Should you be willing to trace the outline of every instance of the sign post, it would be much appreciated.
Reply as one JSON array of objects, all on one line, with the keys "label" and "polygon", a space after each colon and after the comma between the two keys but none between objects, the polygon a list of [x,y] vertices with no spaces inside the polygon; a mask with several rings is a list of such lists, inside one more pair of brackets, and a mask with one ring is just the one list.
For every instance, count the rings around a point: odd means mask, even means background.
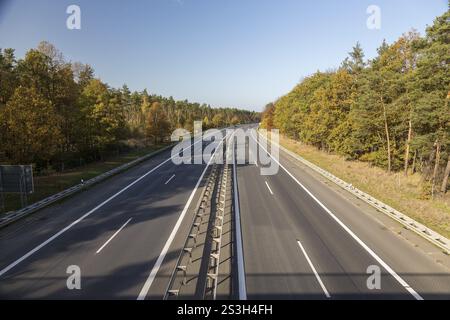
[{"label": "sign post", "polygon": [[31,165],[0,165],[0,186],[1,202],[3,207],[5,206],[3,197],[5,193],[11,193],[20,194],[21,202],[23,208],[27,205],[27,195],[34,193],[33,170]]},{"label": "sign post", "polygon": [[0,212],[6,212],[6,208],[3,189],[2,176],[2,172],[0,169]]}]

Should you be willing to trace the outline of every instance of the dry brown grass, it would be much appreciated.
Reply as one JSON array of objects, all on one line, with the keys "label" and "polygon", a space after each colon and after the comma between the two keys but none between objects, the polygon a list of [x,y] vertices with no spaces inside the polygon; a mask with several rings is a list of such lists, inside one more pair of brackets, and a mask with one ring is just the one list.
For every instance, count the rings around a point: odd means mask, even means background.
[{"label": "dry brown grass", "polygon": [[449,238],[450,236],[450,193],[445,196],[438,197],[433,200],[421,200],[422,186],[419,174],[406,176],[402,173],[398,173],[390,174],[380,168],[374,167],[367,163],[356,161],[347,161],[342,157],[320,151],[313,147],[299,143],[297,141],[280,136],[280,142],[285,147],[342,179],[352,184],[356,187],[368,193],[396,209],[436,231]]}]

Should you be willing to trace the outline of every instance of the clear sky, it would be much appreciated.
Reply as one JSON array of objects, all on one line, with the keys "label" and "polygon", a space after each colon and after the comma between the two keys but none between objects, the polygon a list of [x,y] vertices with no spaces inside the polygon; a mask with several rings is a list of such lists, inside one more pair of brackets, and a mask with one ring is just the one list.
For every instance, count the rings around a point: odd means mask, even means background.
[{"label": "clear sky", "polygon": [[[214,106],[232,106],[260,111],[265,104],[290,91],[300,79],[316,71],[337,67],[358,40],[361,44],[368,58],[372,57],[384,37],[390,42],[394,41],[403,33],[413,28],[423,33],[427,24],[447,9],[447,0],[163,0],[31,0],[0,0],[0,48],[13,47],[21,58],[28,49],[34,47],[42,40],[49,41],[62,51],[67,59],[91,64],[100,78],[112,86],[118,87],[125,83],[133,90],[148,88],[150,92],[181,99],[208,103]],[[81,7],[82,30],[68,30],[66,26],[66,8],[72,3]],[[366,25],[368,6],[374,4],[381,8],[381,30],[369,30]]]}]

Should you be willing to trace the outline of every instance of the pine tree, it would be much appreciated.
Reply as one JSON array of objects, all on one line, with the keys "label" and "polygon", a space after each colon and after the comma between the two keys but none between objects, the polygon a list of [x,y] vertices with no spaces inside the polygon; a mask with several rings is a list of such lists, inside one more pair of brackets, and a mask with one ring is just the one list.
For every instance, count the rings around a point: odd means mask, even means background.
[{"label": "pine tree", "polygon": [[[434,168],[430,177],[434,192],[437,181],[438,170],[441,164],[439,160],[449,156],[450,152],[450,108],[449,104],[450,84],[449,60],[450,44],[450,25],[448,22],[450,18],[450,11],[447,11],[445,14],[437,18],[433,25],[427,28],[427,33],[425,38],[417,44],[420,51],[420,56],[417,63],[417,68],[416,77],[414,83],[415,89],[420,91],[420,98],[417,102],[417,106],[413,115],[416,125],[417,136],[414,141],[416,149],[421,150],[427,154],[435,154],[429,159],[434,159]],[[446,186],[441,186],[441,190],[446,188]],[[426,165],[430,167],[432,163]],[[443,180],[446,180],[445,174]]]},{"label": "pine tree", "polygon": [[359,42],[357,42],[357,44],[353,48],[352,52],[349,52],[349,57],[345,59],[343,63],[342,64],[342,68],[346,69],[349,73],[354,74],[359,74],[364,69],[366,64],[365,63],[364,58],[365,56],[362,48]]}]

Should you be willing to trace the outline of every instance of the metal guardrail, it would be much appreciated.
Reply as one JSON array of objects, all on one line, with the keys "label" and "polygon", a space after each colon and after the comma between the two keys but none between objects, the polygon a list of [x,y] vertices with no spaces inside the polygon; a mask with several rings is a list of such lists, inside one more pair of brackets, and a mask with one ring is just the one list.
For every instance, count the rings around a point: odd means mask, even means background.
[{"label": "metal guardrail", "polygon": [[[190,229],[185,238],[183,248],[181,249],[164,295],[164,300],[185,299],[216,299],[221,253],[222,232],[227,194],[227,187],[230,182],[231,177],[228,166],[223,164],[211,164],[212,167],[205,181],[205,186],[201,194],[195,210],[195,214],[190,225]],[[227,135],[219,145],[214,153],[213,157],[217,157],[217,152],[226,145]]]},{"label": "metal guardrail", "polygon": [[210,220],[210,204],[218,175],[219,175],[219,168],[217,165],[213,165],[206,180],[206,184],[200,196],[199,201],[196,207],[196,213],[194,216],[189,233],[186,236],[183,247],[177,259],[176,266],[171,274],[169,283],[164,296],[163,300],[178,298],[180,297],[180,293],[188,283],[187,273],[193,262],[193,251],[199,249],[203,249],[203,245],[199,246],[197,239],[199,237],[202,225]]},{"label": "metal guardrail", "polygon": [[[293,152],[287,149],[279,144],[275,143],[281,149],[307,166],[357,197],[358,198],[400,223],[407,228],[435,245],[444,251],[445,253],[450,254],[450,240],[438,233],[386,204],[370,195],[360,190],[349,183],[335,176],[329,172],[312,163]],[[261,134],[260,136],[264,138]]]},{"label": "metal guardrail", "polygon": [[213,228],[211,233],[212,241],[212,246],[211,251],[209,254],[209,260],[207,278],[207,283],[205,295],[214,300],[216,300],[217,294],[217,289],[220,278],[219,269],[222,257],[221,256],[222,240],[227,197],[227,187],[231,182],[230,180],[229,167],[226,163],[223,167],[222,173],[218,189],[218,203],[215,214]]},{"label": "metal guardrail", "polygon": [[33,204],[17,211],[11,212],[6,214],[2,217],[0,217],[0,229],[35,212],[44,208],[54,203],[66,198],[91,186],[107,179],[132,167],[157,155],[173,147],[176,144],[172,144],[163,148],[125,164],[97,176],[81,184],[76,185],[58,193],[48,197]]}]

